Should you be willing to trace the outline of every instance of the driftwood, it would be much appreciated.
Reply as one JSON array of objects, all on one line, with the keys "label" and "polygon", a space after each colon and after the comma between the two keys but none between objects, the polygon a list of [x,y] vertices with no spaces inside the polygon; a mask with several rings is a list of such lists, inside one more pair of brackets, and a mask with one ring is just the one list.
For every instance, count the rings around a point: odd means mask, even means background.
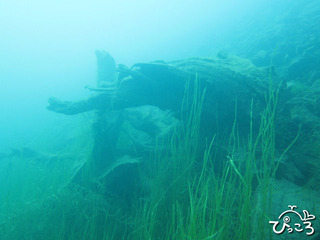
[{"label": "driftwood", "polygon": [[[96,94],[87,99],[76,102],[63,101],[50,97],[48,109],[56,112],[70,115],[88,111],[97,110],[108,111],[148,105],[156,106],[164,110],[170,110],[178,113],[181,109],[181,105],[185,90],[186,83],[191,79],[193,81],[197,78],[202,88],[207,90],[204,102],[204,112],[208,116],[220,119],[224,122],[227,119],[231,118],[234,111],[235,100],[238,100],[238,105],[243,114],[247,114],[250,110],[250,105],[252,98],[259,109],[265,104],[265,94],[268,88],[269,74],[268,69],[259,69],[255,67],[247,60],[231,56],[220,55],[219,57],[210,59],[200,58],[189,59],[167,63],[142,63],[133,65],[130,69],[122,65],[117,68],[118,77],[116,81],[108,83],[106,87],[88,88],[96,92]],[[272,81],[277,81],[275,75]]]},{"label": "driftwood", "polygon": [[[242,136],[248,135],[251,106],[253,101],[253,115],[254,127],[258,128],[260,123],[260,113],[266,108],[266,98],[271,83],[275,88],[280,87],[280,81],[272,68],[256,68],[249,60],[220,53],[214,58],[194,58],[170,62],[137,63],[130,68],[123,65],[118,65],[113,74],[107,70],[110,80],[99,71],[100,77],[104,80],[98,81],[97,87],[87,88],[96,94],[88,98],[78,102],[63,101],[50,97],[48,109],[55,112],[70,115],[91,111],[97,111],[96,122],[93,126],[94,131],[93,164],[97,170],[96,176],[104,176],[117,161],[127,154],[130,159],[141,159],[146,150],[146,141],[149,145],[158,135],[163,135],[164,129],[172,129],[178,123],[174,122],[181,116],[182,102],[185,95],[185,89],[187,84],[192,88],[197,81],[201,90],[206,90],[203,106],[201,128],[201,133],[204,140],[220,132],[229,132],[235,118],[235,107],[237,102],[237,125]],[[277,148],[281,151],[293,140],[297,133],[300,124],[304,128],[304,134],[300,137],[307,140],[317,124],[319,117],[314,109],[317,105],[307,101],[297,101],[297,97],[290,90],[289,84],[284,83],[280,89],[276,128]],[[119,149],[117,143],[121,131],[127,131],[128,139],[133,149],[141,149],[135,152],[127,149]],[[289,158],[294,162],[299,162],[302,156],[292,153]],[[295,145],[298,150],[305,149],[306,145],[301,142],[299,146]],[[303,95],[308,97],[318,92],[309,91]],[[132,130],[122,130],[129,125]],[[170,116],[162,111],[172,112]],[[152,127],[144,128],[144,120],[146,125]],[[150,113],[158,115],[151,117]],[[97,68],[109,67],[104,65]]]},{"label": "driftwood", "polygon": [[[268,88],[269,74],[268,69],[259,69],[255,67],[247,60],[232,56],[220,54],[215,58],[195,58],[166,63],[164,62],[138,63],[129,68],[120,64],[112,75],[113,63],[111,69],[105,77],[102,73],[105,71],[98,70],[98,78],[97,87],[87,88],[95,93],[91,97],[77,102],[63,101],[50,97],[48,109],[55,112],[70,115],[96,110],[96,121],[93,126],[94,134],[93,159],[91,165],[96,180],[111,173],[111,169],[122,167],[126,164],[122,160],[121,165],[115,164],[121,159],[131,159],[126,167],[132,167],[132,159],[142,159],[156,143],[156,138],[160,136],[170,136],[181,114],[182,104],[185,94],[192,93],[195,85],[200,88],[200,93],[206,88],[203,108],[202,125],[203,139],[211,137],[219,128],[222,132],[234,122],[235,101],[238,103],[238,123],[243,122],[247,128],[248,124],[251,101],[254,97],[255,108],[263,109],[265,102],[264,95]],[[96,56],[106,56],[106,61],[98,60],[98,68],[109,68],[104,63],[112,63],[109,55],[103,53]],[[84,179],[81,172],[75,178]],[[124,149],[116,143],[120,141],[122,146],[129,145]],[[124,136],[123,131],[127,139],[119,141]],[[188,84],[189,91],[185,91]],[[114,81],[113,76],[118,76]]]}]

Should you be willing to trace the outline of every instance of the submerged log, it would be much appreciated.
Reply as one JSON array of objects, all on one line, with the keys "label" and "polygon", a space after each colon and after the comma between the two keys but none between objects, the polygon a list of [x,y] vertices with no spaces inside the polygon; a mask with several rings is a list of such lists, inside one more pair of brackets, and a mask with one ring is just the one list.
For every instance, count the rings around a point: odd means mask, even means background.
[{"label": "submerged log", "polygon": [[[118,166],[119,158],[123,166],[123,159],[130,159],[131,165],[146,156],[148,151],[156,145],[156,137],[160,135],[171,134],[174,127],[181,116],[181,109],[188,110],[182,107],[183,99],[192,98],[193,87],[199,87],[201,92],[206,89],[203,105],[200,133],[204,142],[215,134],[230,132],[235,118],[236,118],[240,136],[246,137],[249,131],[250,114],[252,109],[254,133],[259,132],[260,118],[260,113],[265,109],[267,102],[269,87],[279,88],[280,80],[276,75],[273,68],[257,68],[249,60],[220,53],[215,58],[193,58],[169,62],[138,63],[129,68],[123,65],[118,65],[115,73],[108,76],[117,76],[115,80],[111,77],[110,81],[104,80],[103,83],[88,89],[96,93],[85,100],[73,102],[50,98],[48,109],[55,112],[70,115],[91,111],[97,111],[96,119],[93,125],[94,135],[93,157],[92,164],[96,177],[105,176],[113,166]],[[307,103],[303,98],[297,98],[284,83],[279,92],[278,116],[276,120],[277,129],[276,134],[277,148],[281,153],[296,136],[299,124],[303,126],[305,131],[301,139],[307,139],[313,131],[320,116],[313,108],[317,107],[315,103],[301,105],[301,101]],[[287,159],[297,163],[302,159],[300,155],[291,154]],[[307,97],[318,92],[309,90],[304,92]],[[306,144],[299,142],[297,149],[304,149]],[[310,146],[320,142],[318,138]],[[235,116],[235,106],[237,106],[237,116]],[[126,140],[118,140],[124,137],[125,132]],[[185,91],[188,84],[190,91]]]},{"label": "submerged log", "polygon": [[[251,102],[254,97],[255,107],[262,110],[265,103],[264,93],[268,90],[269,70],[256,68],[248,60],[223,54],[219,54],[216,58],[194,58],[164,63],[166,62],[137,63],[130,68],[119,64],[113,75],[109,70],[106,78],[102,76],[103,70],[98,70],[98,78],[102,79],[95,88],[90,88],[95,94],[84,100],[74,102],[58,100],[50,97],[48,110],[64,114],[71,115],[94,110],[97,112],[96,119],[93,125],[94,135],[94,144],[92,152],[91,173],[98,179],[109,174],[115,166],[123,168],[125,164],[124,159],[130,159],[126,166],[131,168],[141,159],[149,154],[148,152],[156,146],[156,139],[160,136],[169,139],[181,115],[183,100],[191,101],[196,87],[200,95],[206,89],[202,112],[202,141],[213,136],[218,130],[222,132],[231,127],[234,120],[235,103],[237,100],[239,116],[237,118],[239,124],[243,123],[247,129]],[[81,170],[75,179],[85,179]],[[117,75],[116,81],[111,77]],[[107,67],[100,63],[99,67]],[[103,55],[108,57],[110,63],[110,55]],[[185,105],[183,110],[188,111]]]},{"label": "submerged log", "polygon": [[[116,81],[108,83],[107,87],[101,87],[94,89],[96,94],[84,100],[76,102],[61,101],[50,97],[48,109],[56,112],[70,115],[88,111],[97,110],[108,111],[148,105],[156,106],[163,110],[170,110],[177,113],[181,110],[181,106],[185,91],[185,86],[188,81],[195,81],[196,77],[200,83],[200,87],[207,90],[204,102],[204,113],[223,122],[227,119],[232,119],[236,99],[242,114],[249,115],[251,99],[254,99],[255,106],[258,108],[265,104],[265,94],[268,90],[269,78],[269,70],[264,68],[260,69],[255,67],[247,60],[232,56],[228,56],[221,54],[214,58],[194,58],[166,63],[162,62],[146,63],[141,63],[133,65],[130,69],[120,64],[117,69],[118,77]],[[279,82],[274,74],[271,81]]]}]

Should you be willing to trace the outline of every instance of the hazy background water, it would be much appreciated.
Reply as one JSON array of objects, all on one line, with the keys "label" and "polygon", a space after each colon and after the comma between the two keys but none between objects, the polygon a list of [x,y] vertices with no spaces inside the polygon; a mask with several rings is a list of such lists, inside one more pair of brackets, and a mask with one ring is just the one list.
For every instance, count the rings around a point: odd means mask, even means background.
[{"label": "hazy background water", "polygon": [[[161,1],[157,0],[81,1],[70,0],[42,1],[5,0],[0,2],[0,109],[1,113],[0,124],[0,149],[11,146],[35,143],[43,136],[51,134],[69,126],[64,124],[73,119],[46,110],[47,100],[50,96],[71,100],[83,98],[89,94],[84,88],[85,85],[94,85],[96,76],[96,61],[94,53],[95,49],[105,49],[115,58],[116,62],[128,65],[138,62],[144,62],[161,59],[166,61],[183,58],[201,56],[212,56],[219,50],[230,52],[237,52],[234,43],[249,41],[253,31],[261,30],[268,24],[275,22],[287,10],[291,7],[291,1],[249,0],[244,1],[232,0],[202,0],[198,1],[180,0],[171,0]],[[301,4],[305,1],[294,1]]]}]

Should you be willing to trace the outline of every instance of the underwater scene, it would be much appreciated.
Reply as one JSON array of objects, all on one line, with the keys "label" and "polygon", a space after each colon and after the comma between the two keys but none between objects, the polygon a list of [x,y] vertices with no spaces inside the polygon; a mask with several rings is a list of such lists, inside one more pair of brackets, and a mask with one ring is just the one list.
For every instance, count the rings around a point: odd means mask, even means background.
[{"label": "underwater scene", "polygon": [[320,239],[320,0],[274,1],[163,0],[75,1],[5,0],[0,3],[0,240],[223,240]]}]

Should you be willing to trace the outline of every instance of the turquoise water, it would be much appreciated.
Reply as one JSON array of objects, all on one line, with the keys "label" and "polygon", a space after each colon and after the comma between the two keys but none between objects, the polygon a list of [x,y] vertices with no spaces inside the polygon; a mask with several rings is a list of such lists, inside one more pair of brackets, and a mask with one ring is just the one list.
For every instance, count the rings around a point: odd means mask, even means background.
[{"label": "turquoise water", "polygon": [[[14,0],[0,3],[0,218],[0,239],[225,239],[248,239],[258,235],[262,239],[280,239],[286,236],[273,233],[269,220],[274,220],[291,205],[297,205],[300,212],[304,209],[315,215],[319,212],[320,107],[320,50],[319,35],[320,4],[317,0],[297,1],[150,1],[33,1],[25,2]],[[220,199],[227,204],[214,211],[219,202],[215,191],[222,192],[227,189]],[[248,216],[259,223],[260,230],[242,220]],[[234,230],[228,228],[225,221],[230,216]],[[297,238],[306,236],[305,232],[289,235]],[[320,228],[315,222],[315,237]]]}]

